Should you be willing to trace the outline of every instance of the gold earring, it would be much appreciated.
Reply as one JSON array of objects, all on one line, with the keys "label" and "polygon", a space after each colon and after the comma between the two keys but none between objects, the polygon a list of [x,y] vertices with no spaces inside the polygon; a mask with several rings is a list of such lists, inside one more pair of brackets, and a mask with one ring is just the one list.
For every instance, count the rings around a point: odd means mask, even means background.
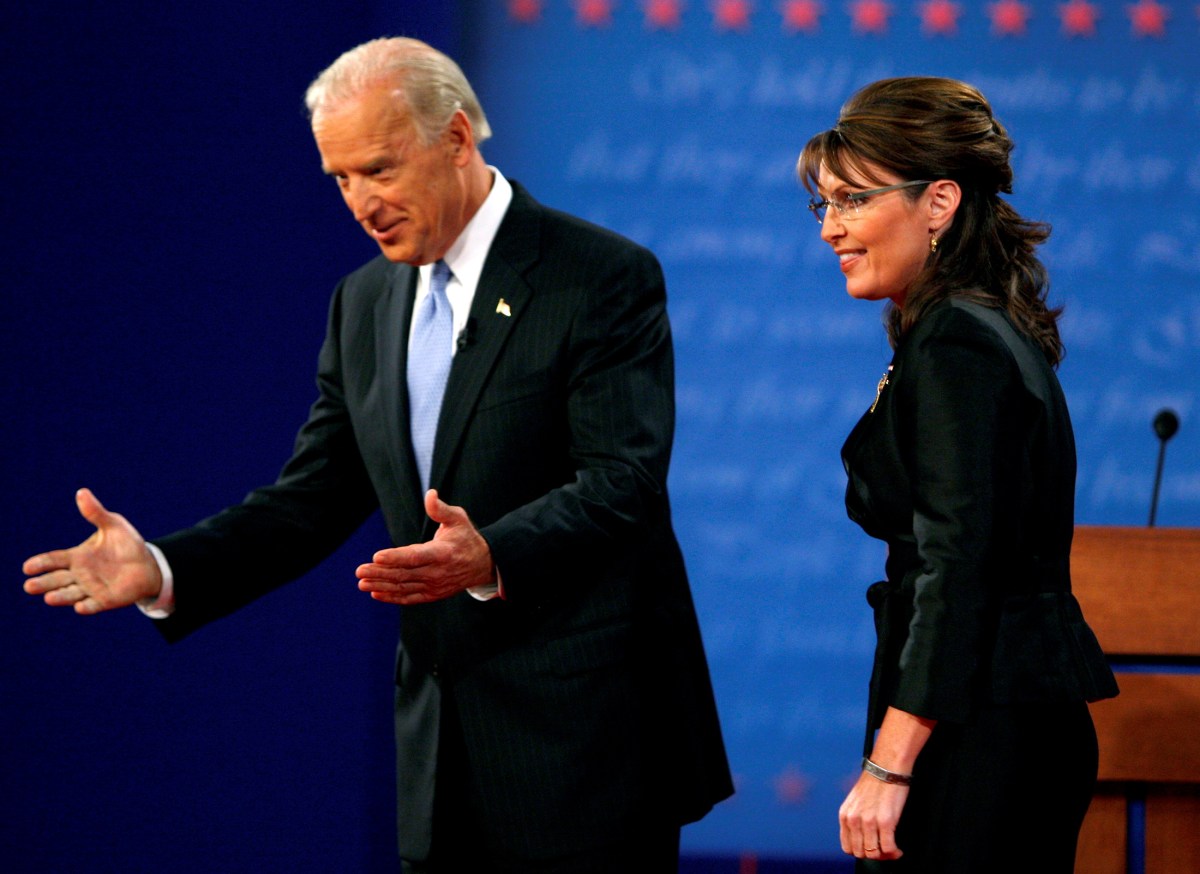
[{"label": "gold earring", "polygon": [[930,242],[930,252],[936,255],[938,243],[939,242],[937,236],[932,236]]}]

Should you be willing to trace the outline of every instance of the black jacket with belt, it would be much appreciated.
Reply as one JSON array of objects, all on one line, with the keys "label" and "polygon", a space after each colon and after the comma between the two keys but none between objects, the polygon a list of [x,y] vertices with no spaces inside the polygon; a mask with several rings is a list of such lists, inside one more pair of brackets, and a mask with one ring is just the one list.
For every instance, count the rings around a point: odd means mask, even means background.
[{"label": "black jacket with belt", "polygon": [[878,728],[888,705],[928,719],[967,722],[978,707],[1101,699],[1118,694],[1114,676],[1071,591],[1069,559],[1074,526],[1075,448],[1066,402],[1054,372],[1039,349],[1001,311],[956,297],[933,305],[902,338],[873,410],[865,414],[848,437],[841,454],[849,477],[846,499],[849,515],[869,534],[888,542],[887,579],[868,589],[879,635],[871,681],[869,728]]}]

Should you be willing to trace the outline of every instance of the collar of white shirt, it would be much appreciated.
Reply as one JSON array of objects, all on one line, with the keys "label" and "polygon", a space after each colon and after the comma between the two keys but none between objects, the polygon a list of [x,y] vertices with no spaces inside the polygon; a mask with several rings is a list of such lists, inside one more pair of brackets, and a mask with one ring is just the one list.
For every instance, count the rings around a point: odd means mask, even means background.
[{"label": "collar of white shirt", "polygon": [[[453,314],[453,352],[457,350],[457,339],[464,330],[487,255],[513,197],[512,186],[498,169],[489,165],[493,180],[491,190],[483,203],[442,258],[450,267],[452,276],[447,286],[447,294]],[[413,313],[417,312],[422,301],[429,292],[433,264],[420,265]]]}]

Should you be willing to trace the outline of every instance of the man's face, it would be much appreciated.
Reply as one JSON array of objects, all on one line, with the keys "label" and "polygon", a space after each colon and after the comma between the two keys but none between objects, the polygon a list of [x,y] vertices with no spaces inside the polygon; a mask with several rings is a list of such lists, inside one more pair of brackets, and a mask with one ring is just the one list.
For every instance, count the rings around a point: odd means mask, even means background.
[{"label": "man's face", "polygon": [[466,224],[465,166],[470,143],[464,148],[463,137],[471,134],[458,117],[430,145],[424,145],[393,85],[379,85],[333,109],[321,112],[313,118],[313,130],[324,171],[335,179],[354,218],[377,243],[388,260],[415,265],[434,262],[442,257]]}]

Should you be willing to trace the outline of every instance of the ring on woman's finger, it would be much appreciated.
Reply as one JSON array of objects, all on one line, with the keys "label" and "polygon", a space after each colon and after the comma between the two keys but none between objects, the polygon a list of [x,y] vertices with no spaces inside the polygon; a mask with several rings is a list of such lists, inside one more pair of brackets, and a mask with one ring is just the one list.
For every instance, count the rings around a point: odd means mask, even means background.
[{"label": "ring on woman's finger", "polygon": [[877,847],[864,847],[864,852],[868,853],[880,851],[880,847],[876,846]]}]

